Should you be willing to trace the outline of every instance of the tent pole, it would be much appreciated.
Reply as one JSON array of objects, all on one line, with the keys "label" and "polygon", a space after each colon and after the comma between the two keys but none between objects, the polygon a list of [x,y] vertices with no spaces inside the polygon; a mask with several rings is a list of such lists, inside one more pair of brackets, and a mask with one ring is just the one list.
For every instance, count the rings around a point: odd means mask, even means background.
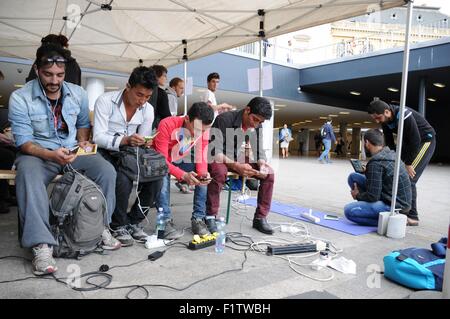
[{"label": "tent pole", "polygon": [[183,50],[184,69],[184,88],[185,86],[184,93],[184,115],[188,114],[187,113],[187,92],[186,94],[187,86],[187,63],[188,59],[187,50],[187,40],[185,39],[182,40]]},{"label": "tent pole", "polygon": [[185,59],[184,64],[184,83],[185,87],[184,94],[184,115],[188,114],[187,113],[187,96],[186,92],[187,84],[187,62]]},{"label": "tent pole", "polygon": [[396,155],[394,175],[392,195],[391,210],[390,209],[391,215],[394,214],[396,202],[396,198],[398,190],[398,186],[399,174],[401,162],[401,155],[403,134],[404,120],[404,113],[406,100],[408,73],[409,60],[410,46],[409,39],[410,41],[410,34],[412,17],[413,7],[413,1],[411,0],[408,3],[408,7],[406,24],[405,41],[403,64],[402,77],[401,90],[400,105],[397,138]]},{"label": "tent pole", "polygon": [[264,39],[260,38],[259,43],[259,96],[262,97],[263,97],[263,40]]}]

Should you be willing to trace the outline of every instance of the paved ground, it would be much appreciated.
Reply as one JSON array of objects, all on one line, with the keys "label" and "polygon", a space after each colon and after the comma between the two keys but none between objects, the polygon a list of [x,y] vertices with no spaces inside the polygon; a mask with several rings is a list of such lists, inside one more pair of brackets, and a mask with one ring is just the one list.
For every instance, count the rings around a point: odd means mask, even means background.
[{"label": "paved ground", "polygon": [[[382,257],[392,250],[414,246],[425,247],[447,234],[449,215],[450,166],[433,165],[428,167],[418,184],[420,227],[408,228],[406,239],[396,240],[379,236],[375,233],[359,236],[353,236],[307,223],[308,229],[313,236],[328,239],[344,251],[340,255],[357,263],[357,275],[347,275],[334,271],[334,280],[323,282],[311,279],[292,271],[287,261],[255,252],[248,252],[244,269],[224,274],[197,284],[183,291],[176,291],[162,287],[149,287],[151,298],[291,298],[305,293],[317,296],[323,291],[325,298],[336,296],[340,298],[406,298],[413,292],[374,274],[367,269],[383,269]],[[336,160],[330,165],[320,165],[312,158],[293,157],[273,163],[277,170],[274,200],[310,207],[342,216],[344,205],[351,200],[346,183],[347,174],[351,172],[351,167],[347,160]],[[198,280],[227,270],[240,269],[245,253],[227,248],[223,255],[216,255],[213,246],[196,252],[181,247],[171,249],[161,258],[154,262],[147,261],[127,268],[117,268],[110,271],[113,277],[110,287],[143,284],[159,284],[182,288]],[[0,298],[124,298],[129,289],[99,290],[92,292],[77,292],[51,279],[41,279],[4,284],[0,284]],[[78,268],[83,273],[97,270],[101,264],[123,265],[146,259],[149,252],[144,246],[136,244],[104,256],[91,255],[80,261],[59,259],[57,277],[65,277],[75,274]],[[17,241],[17,219],[15,209],[9,215],[0,215],[0,256],[13,255],[31,257],[30,252],[20,248]],[[227,228],[228,232],[241,232],[252,237],[255,242],[265,238],[251,227],[252,208],[241,207],[239,212],[247,217],[234,213]],[[0,260],[0,281],[22,278],[32,276],[30,263],[19,259]],[[173,208],[177,227],[188,227],[191,208],[192,195],[180,194],[173,188]],[[315,277],[326,278],[328,273],[314,272],[307,267],[297,266],[298,270]],[[269,217],[271,222],[294,222],[290,219],[273,213]],[[288,234],[276,232],[276,236],[292,240],[297,239]],[[187,243],[192,237],[188,230],[180,241]],[[151,232],[154,227],[154,214],[151,215],[151,224],[145,227]],[[317,257],[304,258],[298,262],[309,263]],[[142,297],[141,291],[137,291],[133,297]],[[222,199],[223,204],[227,195],[224,191]],[[225,215],[225,204],[221,213]]]}]

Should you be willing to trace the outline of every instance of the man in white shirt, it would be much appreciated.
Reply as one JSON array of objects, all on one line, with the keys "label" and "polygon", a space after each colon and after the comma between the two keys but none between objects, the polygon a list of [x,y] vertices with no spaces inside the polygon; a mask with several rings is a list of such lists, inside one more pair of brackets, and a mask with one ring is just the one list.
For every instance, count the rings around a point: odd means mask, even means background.
[{"label": "man in white shirt", "polygon": [[217,117],[217,115],[230,110],[235,109],[234,107],[226,103],[223,103],[218,105],[216,100],[215,93],[218,87],[220,80],[220,76],[218,73],[214,72],[214,73],[209,74],[207,78],[207,83],[208,89],[205,94],[202,98],[202,102],[208,103],[207,104],[211,107],[212,107],[214,111],[215,117]]},{"label": "man in white shirt", "polygon": [[178,107],[178,98],[182,96],[184,93],[184,89],[185,85],[183,80],[181,78],[175,77],[170,81],[169,86],[166,90],[168,96],[170,112],[172,116],[176,116],[177,115]]},{"label": "man in white shirt", "polygon": [[95,103],[94,116],[94,142],[99,146],[99,151],[107,160],[113,164],[117,171],[116,188],[116,205],[113,215],[111,226],[114,230],[113,236],[121,242],[123,247],[133,245],[134,240],[143,241],[148,236],[139,224],[145,217],[144,208],[152,206],[161,188],[162,180],[139,184],[140,195],[127,215],[128,202],[133,186],[133,181],[122,172],[118,170],[118,161],[120,157],[120,146],[140,146],[149,147],[153,141],[146,141],[143,137],[151,135],[154,113],[153,106],[147,102],[152,94],[152,89],[156,84],[155,72],[150,68],[142,66],[134,69],[131,74],[125,89],[121,91],[108,92],[100,96]]}]

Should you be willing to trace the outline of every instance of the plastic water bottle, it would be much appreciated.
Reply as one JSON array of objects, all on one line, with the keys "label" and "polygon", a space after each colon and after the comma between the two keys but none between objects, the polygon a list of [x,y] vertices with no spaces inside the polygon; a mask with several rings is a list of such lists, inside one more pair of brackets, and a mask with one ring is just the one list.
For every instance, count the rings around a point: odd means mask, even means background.
[{"label": "plastic water bottle", "polygon": [[224,252],[226,239],[225,224],[225,222],[224,217],[219,217],[219,219],[217,222],[217,230],[218,234],[216,239],[215,248],[216,253],[221,254]]},{"label": "plastic water bottle", "polygon": [[157,237],[158,239],[162,239],[164,238],[165,224],[165,218],[163,210],[163,208],[159,206],[156,221],[156,231]]}]

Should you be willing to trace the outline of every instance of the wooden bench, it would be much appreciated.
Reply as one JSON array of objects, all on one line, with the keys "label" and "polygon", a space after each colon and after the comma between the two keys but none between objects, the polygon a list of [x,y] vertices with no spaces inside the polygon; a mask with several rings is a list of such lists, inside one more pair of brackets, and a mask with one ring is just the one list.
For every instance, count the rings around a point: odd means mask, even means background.
[{"label": "wooden bench", "polygon": [[[9,185],[13,186],[14,184],[15,186],[16,171],[14,170],[0,170],[0,180],[7,180]],[[19,211],[17,215],[18,217],[18,236],[19,242],[21,242],[22,232],[20,221]],[[57,175],[52,181],[51,183],[53,183],[63,176],[61,175]]]},{"label": "wooden bench", "polygon": [[16,172],[15,170],[0,170],[0,180],[7,180],[10,185],[15,185],[14,180],[15,182]]}]

